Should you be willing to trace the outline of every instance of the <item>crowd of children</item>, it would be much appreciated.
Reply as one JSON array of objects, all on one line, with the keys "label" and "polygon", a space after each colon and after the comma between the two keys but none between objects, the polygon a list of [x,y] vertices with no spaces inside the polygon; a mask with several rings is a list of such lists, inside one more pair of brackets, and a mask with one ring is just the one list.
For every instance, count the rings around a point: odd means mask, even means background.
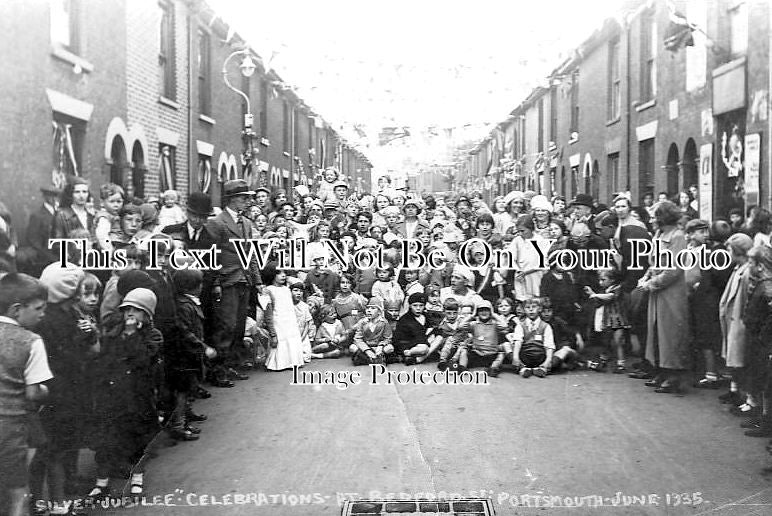
[{"label": "crowd of children", "polygon": [[[51,235],[88,238],[99,249],[125,249],[128,266],[112,272],[85,270],[74,251],[66,268],[39,254],[7,254],[0,263],[8,271],[0,280],[0,447],[0,479],[19,508],[28,488],[39,499],[45,482],[55,515],[72,509],[54,503],[77,494],[77,455],[84,446],[96,451],[97,478],[88,495],[93,501],[116,491],[111,479],[129,479],[131,494],[142,494],[146,447],[162,428],[179,441],[196,441],[206,416],[193,411],[192,402],[212,395],[204,386],[229,387],[251,367],[280,371],[321,359],[348,360],[352,365],[433,363],[441,370],[484,368],[492,378],[507,373],[540,378],[580,367],[643,379],[659,393],[683,392],[690,375],[696,388],[730,387],[721,400],[734,405],[750,435],[772,436],[769,333],[772,292],[771,224],[769,211],[755,207],[744,224],[693,219],[671,201],[635,208],[627,194],[618,195],[609,208],[580,193],[571,201],[516,190],[485,205],[482,195],[410,198],[381,180],[377,195],[349,195],[349,186],[328,169],[316,196],[299,186],[289,199],[285,191],[250,190],[243,180],[226,182],[223,209],[214,211],[206,194],[192,194],[183,210],[176,192],[165,192],[162,201],[128,202],[120,186],[107,184],[100,189],[102,205],[91,222],[70,207],[76,218],[53,215]],[[630,267],[630,238],[660,238],[674,249],[728,249],[734,263],[725,271],[706,269],[667,271]],[[240,270],[235,259],[218,271],[173,268],[168,260],[173,249],[206,249],[231,237],[270,240],[269,261],[260,271]],[[554,263],[547,269],[539,267],[539,256],[562,250],[616,249],[616,261],[603,270]],[[440,253],[443,267],[403,262],[401,240],[419,240],[422,254]],[[383,262],[364,270],[336,257],[338,252],[383,249]],[[311,269],[283,269],[278,263],[282,250],[301,248],[298,240],[306,240]],[[485,262],[486,249],[510,250],[513,266],[498,268]],[[28,473],[20,434],[27,426],[36,452]],[[77,181],[63,192],[64,201],[81,205],[82,182]],[[468,246],[467,266],[459,257],[459,244],[476,237],[478,244]]]}]

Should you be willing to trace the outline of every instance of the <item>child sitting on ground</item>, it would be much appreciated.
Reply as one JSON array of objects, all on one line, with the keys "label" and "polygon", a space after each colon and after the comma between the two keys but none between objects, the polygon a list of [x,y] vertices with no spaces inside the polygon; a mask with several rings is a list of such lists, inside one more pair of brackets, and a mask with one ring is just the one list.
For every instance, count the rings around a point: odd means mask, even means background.
[{"label": "child sitting on ground", "polygon": [[466,344],[471,337],[470,332],[458,330],[460,325],[474,318],[475,306],[473,302],[469,301],[463,301],[459,304],[455,298],[447,298],[444,303],[453,302],[458,306],[458,310],[457,319],[450,324],[448,328],[449,332],[443,343],[440,353],[440,359],[438,366],[438,370],[444,370],[450,367],[456,370],[458,366],[457,362],[458,358],[457,354],[461,345]]},{"label": "child sitting on ground", "polygon": [[343,353],[343,346],[347,339],[347,333],[341,321],[337,319],[335,309],[329,305],[323,305],[320,311],[320,317],[322,321],[317,330],[312,348],[312,353],[310,357],[319,359],[326,358],[339,358]]},{"label": "child sitting on ground", "polygon": [[[340,291],[332,301],[332,305],[335,310],[337,317],[343,325],[347,335],[348,341],[353,334],[352,328],[363,316],[367,302],[363,296],[357,293],[353,292],[354,282],[354,277],[346,273],[341,276],[339,285]],[[347,348],[350,342],[345,342],[341,344]]]},{"label": "child sitting on ground", "polygon": [[542,298],[542,310],[541,319],[552,327],[556,350],[553,355],[551,367],[551,372],[559,372],[564,369],[568,370],[572,370],[580,365],[579,358],[579,354],[576,349],[579,334],[575,329],[570,327],[560,318],[554,315],[553,309],[549,298]]},{"label": "child sitting on ground", "polygon": [[427,301],[425,309],[425,314],[427,318],[427,326],[431,328],[436,328],[445,317],[443,306],[440,300],[440,287],[435,284],[430,284],[425,287],[424,292],[427,297]]},{"label": "child sitting on ground", "polygon": [[517,326],[514,333],[513,362],[520,375],[524,378],[528,378],[533,375],[544,378],[549,372],[555,347],[552,327],[541,319],[541,302],[537,297],[523,301],[523,309],[527,318],[522,324]]},{"label": "child sitting on ground", "polygon": [[390,325],[383,315],[383,301],[377,297],[373,297],[369,301],[365,310],[366,318],[361,320],[356,324],[353,342],[350,348],[354,365],[363,365],[377,363],[383,363],[394,354],[394,347],[392,343],[392,330]]},{"label": "child sitting on ground", "polygon": [[398,357],[404,357],[404,363],[407,365],[412,365],[417,363],[417,357],[422,357],[426,355],[428,350],[426,318],[423,313],[426,302],[426,296],[421,292],[417,292],[410,295],[408,299],[409,309],[408,313],[399,318],[393,336],[394,345]]},{"label": "child sitting on ground", "polygon": [[468,320],[459,326],[459,332],[470,332],[472,336],[471,341],[467,341],[459,350],[458,371],[464,371],[469,368],[480,367],[486,367],[492,376],[498,376],[500,365],[493,367],[499,356],[501,350],[500,341],[504,340],[507,330],[506,324],[498,318],[494,318],[492,304],[486,300],[478,305],[476,315],[476,320]]}]

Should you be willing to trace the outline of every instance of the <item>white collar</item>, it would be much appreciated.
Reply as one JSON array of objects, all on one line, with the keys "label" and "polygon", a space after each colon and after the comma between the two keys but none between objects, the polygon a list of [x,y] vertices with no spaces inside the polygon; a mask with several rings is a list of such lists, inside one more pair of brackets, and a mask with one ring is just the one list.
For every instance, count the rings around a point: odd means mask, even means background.
[{"label": "white collar", "polygon": [[0,316],[0,322],[10,324],[14,325],[19,326],[21,325],[15,320],[6,316]]},{"label": "white collar", "polygon": [[235,223],[238,219],[239,214],[230,208],[231,207],[226,206],[225,209],[233,219]]}]

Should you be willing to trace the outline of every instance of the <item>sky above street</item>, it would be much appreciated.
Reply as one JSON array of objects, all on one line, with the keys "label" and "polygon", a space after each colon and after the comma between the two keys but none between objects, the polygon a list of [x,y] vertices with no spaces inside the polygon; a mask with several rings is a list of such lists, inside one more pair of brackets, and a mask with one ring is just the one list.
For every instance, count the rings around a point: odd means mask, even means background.
[{"label": "sky above street", "polygon": [[[349,140],[365,148],[376,146],[380,127],[410,127],[411,133],[433,128],[452,128],[476,139],[488,133],[485,124],[499,122],[579,44],[597,29],[605,18],[617,14],[622,0],[465,1],[399,0],[377,2],[358,0],[292,1],[207,0],[211,7],[253,47],[301,97]],[[358,126],[368,137],[361,140],[353,126]]]}]

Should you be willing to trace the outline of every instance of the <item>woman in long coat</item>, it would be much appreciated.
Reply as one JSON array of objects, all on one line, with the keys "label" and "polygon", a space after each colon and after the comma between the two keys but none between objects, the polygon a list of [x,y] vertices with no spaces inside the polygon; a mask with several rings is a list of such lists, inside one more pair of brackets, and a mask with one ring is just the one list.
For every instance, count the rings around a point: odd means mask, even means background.
[{"label": "woman in long coat", "polygon": [[[743,400],[739,393],[743,370],[747,365],[746,328],[742,316],[746,305],[750,280],[750,266],[747,259],[747,254],[753,245],[753,239],[744,233],[737,233],[729,237],[726,243],[735,267],[719,301],[719,321],[721,326],[722,344],[722,356],[726,362],[726,366],[732,369],[732,383],[730,392],[720,397],[721,400],[730,403],[740,404]],[[742,385],[746,390],[748,385]]]},{"label": "woman in long coat", "polygon": [[[680,375],[688,366],[689,345],[688,336],[688,311],[687,292],[684,271],[676,266],[672,269],[659,269],[651,267],[642,280],[641,287],[649,292],[646,359],[658,368],[658,374],[646,385],[655,387],[657,393],[676,393],[681,391]],[[683,232],[675,227],[681,214],[677,206],[669,201],[663,201],[656,207],[655,216],[659,229],[654,239],[660,241],[662,250],[668,250],[674,257],[680,251],[686,249],[686,240]]]}]

